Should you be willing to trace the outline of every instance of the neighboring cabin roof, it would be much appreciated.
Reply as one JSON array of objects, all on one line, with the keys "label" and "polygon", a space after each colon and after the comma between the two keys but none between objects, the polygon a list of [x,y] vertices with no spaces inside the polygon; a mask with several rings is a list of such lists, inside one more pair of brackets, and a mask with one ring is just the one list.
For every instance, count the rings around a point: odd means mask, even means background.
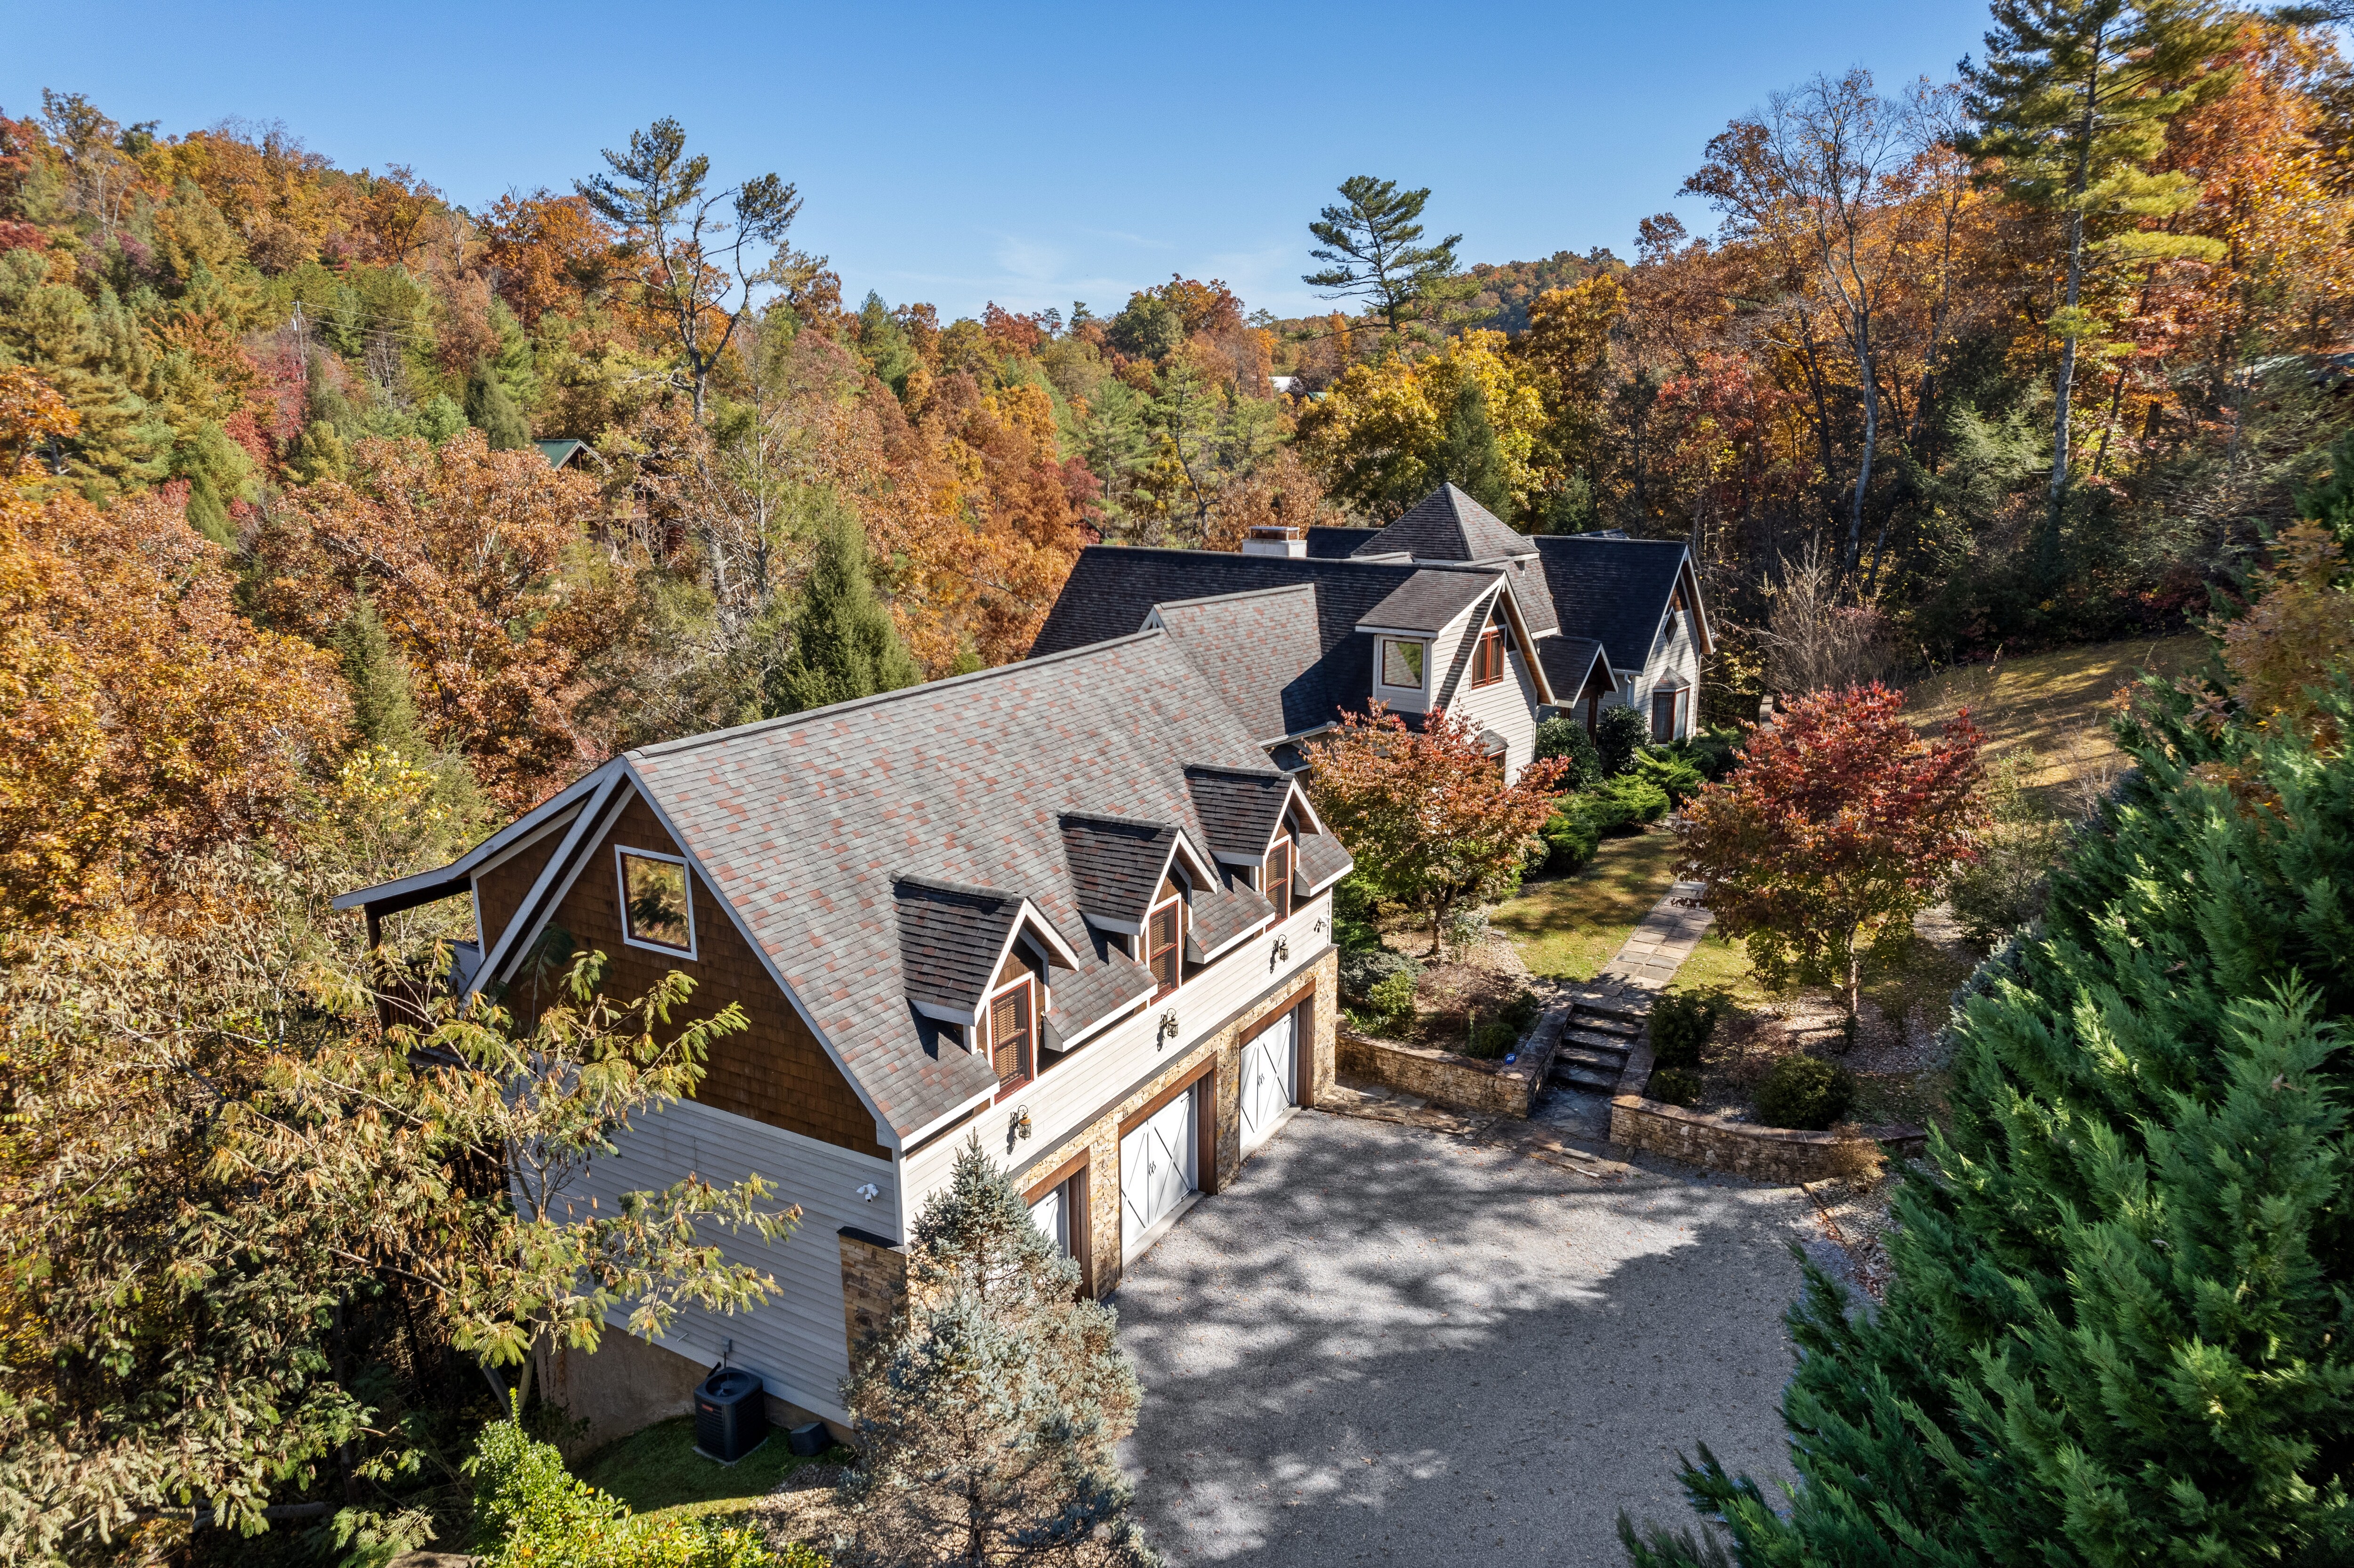
[{"label": "neighboring cabin roof", "polygon": [[1416,561],[1490,561],[1535,554],[1532,543],[1451,482],[1443,484],[1352,552],[1362,558],[1403,553]]},{"label": "neighboring cabin roof", "polygon": [[533,443],[551,468],[563,469],[588,450],[586,442],[577,439],[539,440]]},{"label": "neighboring cabin roof", "polygon": [[1492,576],[1442,569],[1420,569],[1365,614],[1360,624],[1377,630],[1435,634],[1496,588],[1496,578]]},{"label": "neighboring cabin roof", "polygon": [[[1075,1016],[1074,1004],[1093,997],[1133,1000],[1134,965],[1096,940],[1084,923],[1066,848],[1066,819],[1119,817],[1211,843],[1186,768],[1264,771],[1261,745],[1168,633],[1157,631],[627,754],[627,764],[715,892],[725,900],[896,1136],[906,1139],[996,1089],[990,1065],[917,1025],[900,918],[907,878],[1024,896],[1080,960],[1076,973],[1055,970],[1052,1022],[1064,1036],[1100,1021]],[[1328,879],[1346,867],[1345,853],[1310,837]],[[1210,908],[1223,923],[1225,896]]]},{"label": "neighboring cabin roof", "polygon": [[1602,643],[1614,668],[1640,669],[1647,665],[1664,614],[1687,560],[1689,547],[1681,540],[1636,540],[1615,535],[1543,535],[1535,539],[1564,635],[1596,639]]}]

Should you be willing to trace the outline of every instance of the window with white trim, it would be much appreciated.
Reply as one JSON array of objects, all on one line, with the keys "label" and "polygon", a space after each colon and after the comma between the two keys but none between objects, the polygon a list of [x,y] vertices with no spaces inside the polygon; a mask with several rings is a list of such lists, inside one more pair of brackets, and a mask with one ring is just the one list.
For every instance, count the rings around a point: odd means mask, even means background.
[{"label": "window with white trim", "polygon": [[1422,642],[1384,638],[1380,641],[1380,677],[1382,684],[1401,689],[1419,690],[1424,686],[1425,649]]},{"label": "window with white trim", "polygon": [[631,945],[694,959],[695,948],[689,873],[683,857],[616,846],[617,868],[624,940]]}]

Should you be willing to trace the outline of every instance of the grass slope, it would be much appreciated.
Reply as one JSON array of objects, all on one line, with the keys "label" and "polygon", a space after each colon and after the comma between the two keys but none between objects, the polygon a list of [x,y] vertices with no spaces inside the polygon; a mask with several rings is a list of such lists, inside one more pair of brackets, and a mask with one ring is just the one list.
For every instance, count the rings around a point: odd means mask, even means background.
[{"label": "grass slope", "polygon": [[1571,875],[1528,882],[1520,895],[1496,909],[1491,924],[1518,941],[1522,959],[1533,973],[1582,981],[1590,980],[1617,952],[1638,922],[1670,890],[1679,843],[1673,832],[1660,828],[1633,837],[1604,839],[1593,862]]},{"label": "grass slope", "polygon": [[2065,650],[1955,669],[1913,683],[1908,689],[1907,715],[1920,726],[1943,722],[1966,705],[1994,752],[2031,747],[2037,761],[2024,782],[2029,792],[2046,810],[2062,817],[2081,815],[2088,797],[2098,797],[2123,765],[2108,731],[2109,697],[2145,672],[2177,675],[2204,662],[2210,643],[2202,635],[2190,634],[2168,639],[2127,641]]},{"label": "grass slope", "polygon": [[783,1429],[773,1429],[766,1443],[734,1466],[726,1466],[694,1452],[694,1417],[683,1416],[655,1424],[606,1446],[574,1468],[577,1477],[619,1498],[636,1513],[675,1513],[682,1516],[712,1516],[723,1522],[735,1522],[727,1517],[745,1513],[796,1467],[824,1462],[822,1458],[794,1458]]}]

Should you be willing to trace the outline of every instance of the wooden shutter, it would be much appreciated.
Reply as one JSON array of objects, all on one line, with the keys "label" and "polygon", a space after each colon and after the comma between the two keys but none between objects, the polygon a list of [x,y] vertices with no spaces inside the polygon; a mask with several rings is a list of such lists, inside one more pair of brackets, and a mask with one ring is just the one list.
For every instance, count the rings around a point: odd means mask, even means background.
[{"label": "wooden shutter", "polygon": [[1180,979],[1182,902],[1172,901],[1153,911],[1150,922],[1150,968],[1155,978],[1160,992],[1163,994],[1176,988]]},{"label": "wooden shutter", "polygon": [[1279,917],[1288,918],[1292,912],[1292,843],[1288,838],[1279,838],[1267,857],[1265,875],[1265,895],[1274,906]]},{"label": "wooden shutter", "polygon": [[991,1007],[991,1031],[992,1065],[1002,1088],[1029,1078],[1032,1052],[1032,987],[1026,980],[994,998]]}]

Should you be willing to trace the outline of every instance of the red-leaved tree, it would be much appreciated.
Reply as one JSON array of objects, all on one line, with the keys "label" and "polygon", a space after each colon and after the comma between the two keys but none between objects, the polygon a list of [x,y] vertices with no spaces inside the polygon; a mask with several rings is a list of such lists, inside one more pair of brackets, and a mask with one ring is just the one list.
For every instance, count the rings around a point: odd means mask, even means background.
[{"label": "red-leaved tree", "polygon": [[1442,713],[1431,715],[1416,730],[1376,704],[1371,715],[1346,714],[1336,730],[1314,747],[1309,789],[1316,808],[1384,897],[1429,916],[1436,952],[1446,917],[1464,903],[1480,903],[1502,895],[1525,861],[1528,845],[1543,825],[1568,763],[1559,758],[1533,761],[1508,786],[1499,759],[1487,753],[1476,727]]},{"label": "red-leaved tree", "polygon": [[1987,811],[1980,798],[1980,736],[1964,711],[1931,742],[1901,716],[1904,695],[1876,683],[1811,694],[1792,704],[1774,727],[1752,731],[1734,772],[1697,797],[1683,815],[1683,873],[1709,883],[1708,903],[1725,936],[1744,938],[1760,980],[1776,988],[1794,982],[1840,984],[1850,1019],[1857,1014],[1862,954],[1934,900],[1951,874],[1975,861]]}]

